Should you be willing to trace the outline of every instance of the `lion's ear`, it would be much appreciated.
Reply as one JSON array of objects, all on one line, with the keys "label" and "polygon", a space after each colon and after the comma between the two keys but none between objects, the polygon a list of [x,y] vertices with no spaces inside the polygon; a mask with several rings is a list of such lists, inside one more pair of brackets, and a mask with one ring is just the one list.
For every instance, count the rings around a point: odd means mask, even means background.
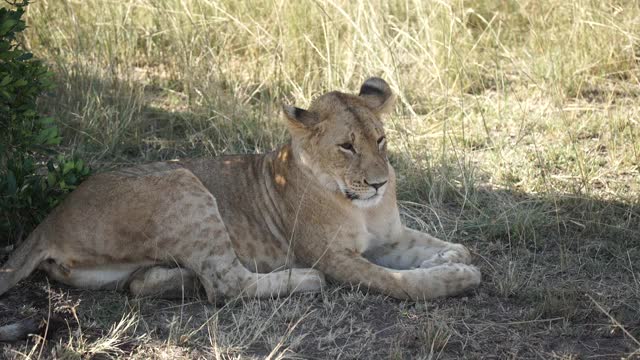
[{"label": "lion's ear", "polygon": [[359,96],[363,98],[370,109],[379,115],[391,111],[395,103],[395,97],[389,85],[383,79],[376,77],[371,77],[363,83],[360,89]]},{"label": "lion's ear", "polygon": [[309,129],[318,123],[319,119],[317,115],[313,112],[292,106],[288,105],[283,105],[283,112],[285,117],[288,121],[288,123],[291,128],[304,129]]}]

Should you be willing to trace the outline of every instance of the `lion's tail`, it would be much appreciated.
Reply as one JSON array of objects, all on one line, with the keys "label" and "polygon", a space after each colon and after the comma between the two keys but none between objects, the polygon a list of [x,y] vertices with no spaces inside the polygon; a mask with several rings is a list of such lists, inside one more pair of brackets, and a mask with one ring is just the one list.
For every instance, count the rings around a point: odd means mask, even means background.
[{"label": "lion's tail", "polygon": [[14,323],[8,324],[0,327],[0,342],[12,342],[24,339],[29,335],[27,334],[37,333],[41,329],[43,321],[41,321],[36,318],[29,318],[27,319],[21,320]]},{"label": "lion's tail", "polygon": [[[0,269],[0,296],[23,279],[32,273],[37,267],[48,255],[42,240],[42,233],[37,227],[29,236],[13,253],[4,265]],[[5,342],[16,341],[25,338],[27,334],[35,332],[39,329],[41,321],[32,318],[0,326],[0,342]]]},{"label": "lion's tail", "polygon": [[11,255],[4,265],[0,269],[0,296],[23,279],[32,273],[38,266],[48,256],[46,248],[43,243],[41,230],[36,228],[28,237]]}]

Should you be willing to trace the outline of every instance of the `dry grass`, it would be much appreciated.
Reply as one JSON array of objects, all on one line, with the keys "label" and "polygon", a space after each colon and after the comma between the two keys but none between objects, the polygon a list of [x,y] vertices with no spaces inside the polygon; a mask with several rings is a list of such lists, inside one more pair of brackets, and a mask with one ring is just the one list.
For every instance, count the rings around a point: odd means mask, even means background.
[{"label": "dry grass", "polygon": [[[306,106],[314,96],[328,90],[355,91],[363,79],[373,74],[387,79],[399,96],[399,104],[386,126],[400,183],[399,195],[405,220],[412,226],[473,247],[484,275],[483,286],[467,297],[411,304],[334,286],[321,295],[266,301],[247,301],[217,308],[198,302],[186,304],[151,299],[131,300],[122,294],[85,292],[66,288],[53,298],[51,309],[63,320],[42,348],[39,341],[3,346],[5,357],[124,358],[412,358],[614,358],[640,356],[640,177],[640,7],[635,0],[577,1],[546,0],[390,1],[365,0],[263,1],[165,0],[40,0],[30,5],[27,43],[57,73],[59,87],[41,105],[65,126],[66,148],[90,159],[96,169],[167,158],[268,151],[287,138],[277,112],[282,101]],[[29,315],[47,306],[52,295],[42,290],[43,279],[37,278],[0,301],[0,313],[12,317]]]}]

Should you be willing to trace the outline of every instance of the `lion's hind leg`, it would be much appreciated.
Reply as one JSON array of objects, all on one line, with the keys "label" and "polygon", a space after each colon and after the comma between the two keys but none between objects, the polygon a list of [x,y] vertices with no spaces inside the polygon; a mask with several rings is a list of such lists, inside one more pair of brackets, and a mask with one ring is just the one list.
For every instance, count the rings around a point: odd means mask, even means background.
[{"label": "lion's hind leg", "polygon": [[262,298],[280,296],[285,296],[292,293],[303,292],[319,292],[324,284],[324,275],[318,270],[306,268],[302,269],[295,268],[267,273],[254,273],[248,281],[245,291],[252,296]]},{"label": "lion's hind leg", "polygon": [[169,299],[192,297],[196,296],[200,287],[196,274],[192,271],[188,269],[177,267],[153,266],[153,267],[141,269],[131,276],[129,284],[129,290],[135,296],[150,296]]},{"label": "lion's hind leg", "polygon": [[[224,298],[232,298],[240,296],[251,297],[263,297],[278,296],[299,291],[318,291],[324,282],[324,278],[317,270],[305,269],[295,269],[269,273],[253,273],[242,264],[234,249],[228,232],[219,211],[216,199],[194,175],[186,171],[179,174],[180,192],[176,193],[171,202],[167,201],[166,211],[155,221],[161,228],[158,232],[164,246],[161,250],[167,253],[166,261],[173,261],[192,271],[204,288],[209,301],[213,303],[219,302]],[[174,219],[183,219],[179,223]],[[153,270],[160,274],[161,270]],[[166,277],[177,276],[167,274]],[[159,288],[165,286],[158,283]],[[148,277],[153,277],[153,271]]]},{"label": "lion's hind leg", "polygon": [[324,277],[322,273],[313,269],[292,269],[277,271],[269,273],[254,273],[247,269],[239,260],[230,244],[230,241],[226,232],[217,238],[216,242],[224,241],[229,243],[224,252],[216,251],[214,246],[210,251],[194,253],[185,260],[184,264],[194,270],[205,289],[209,301],[213,303],[219,302],[224,298],[249,297],[266,298],[286,295],[297,292],[319,291],[324,284]]},{"label": "lion's hind leg", "polygon": [[265,298],[286,295],[294,292],[309,291],[318,291],[324,283],[324,277],[319,271],[311,269],[294,269],[277,271],[269,273],[253,273],[242,264],[233,248],[229,235],[221,221],[203,222],[197,236],[201,234],[205,237],[198,237],[194,243],[199,245],[184,250],[175,256],[179,263],[192,270],[204,287],[208,300],[213,303],[219,302],[224,298],[247,297]]}]

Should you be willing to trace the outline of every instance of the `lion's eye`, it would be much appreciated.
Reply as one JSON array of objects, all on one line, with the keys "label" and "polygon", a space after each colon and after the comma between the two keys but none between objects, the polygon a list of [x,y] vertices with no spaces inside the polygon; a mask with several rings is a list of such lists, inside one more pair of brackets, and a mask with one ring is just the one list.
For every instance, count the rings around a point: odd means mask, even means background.
[{"label": "lion's eye", "polygon": [[380,137],[377,141],[377,143],[380,149],[385,145],[386,141],[386,137],[384,136]]},{"label": "lion's eye", "polygon": [[355,153],[355,148],[354,150],[353,144],[349,143],[344,143],[337,146],[339,146],[341,150],[350,152]]}]

